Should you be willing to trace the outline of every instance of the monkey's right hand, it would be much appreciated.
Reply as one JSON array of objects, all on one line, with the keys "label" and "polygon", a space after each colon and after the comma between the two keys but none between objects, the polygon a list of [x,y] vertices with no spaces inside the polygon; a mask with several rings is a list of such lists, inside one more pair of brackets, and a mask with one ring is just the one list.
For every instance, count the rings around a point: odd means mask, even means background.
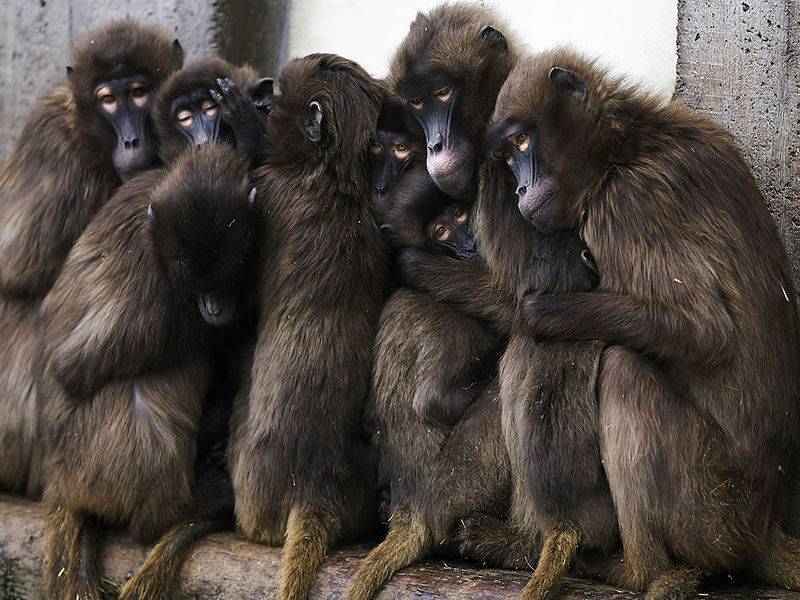
[{"label": "monkey's right hand", "polygon": [[218,89],[209,89],[209,93],[218,106],[222,120],[232,128],[237,144],[237,148],[251,157],[258,152],[263,136],[263,130],[261,124],[261,119],[254,103],[242,93],[231,78],[217,78]]}]

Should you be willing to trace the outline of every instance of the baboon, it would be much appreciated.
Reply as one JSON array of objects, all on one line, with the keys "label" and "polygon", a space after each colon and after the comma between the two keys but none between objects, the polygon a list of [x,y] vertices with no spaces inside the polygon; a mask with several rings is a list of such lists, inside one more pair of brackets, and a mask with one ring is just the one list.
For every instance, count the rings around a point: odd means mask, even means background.
[{"label": "baboon", "polygon": [[368,390],[371,353],[384,291],[386,269],[380,233],[372,217],[368,152],[383,98],[379,87],[358,64],[331,54],[315,54],[288,62],[280,76],[281,95],[275,97],[265,143],[265,165],[255,170],[253,176],[268,219],[266,241],[263,245],[259,331],[249,380],[235,400],[229,448],[230,467],[236,498],[236,516],[239,527],[249,539],[284,548],[279,597],[286,600],[307,598],[316,571],[330,545],[367,534],[377,526],[374,463],[366,441],[361,436],[360,421]]},{"label": "baboon", "polygon": [[[232,311],[229,303],[246,279],[246,263],[257,247],[259,217],[249,185],[247,160],[229,148],[209,146],[184,154],[173,167],[152,170],[135,177],[122,186],[102,208],[73,247],[60,276],[41,306],[45,325],[45,368],[41,385],[47,398],[44,413],[48,476],[44,492],[48,523],[45,550],[45,575],[48,597],[56,599],[100,598],[97,534],[101,526],[123,526],[138,540],[149,543],[166,532],[138,574],[122,588],[121,598],[158,597],[169,591],[189,543],[220,524],[231,511],[231,493],[225,491],[226,479],[211,457],[207,469],[193,478],[202,408],[210,382],[212,327],[225,324]],[[76,372],[81,389],[91,390],[89,395],[77,396],[59,384],[61,371]]]},{"label": "baboon", "polygon": [[163,79],[182,64],[182,49],[163,30],[127,20],[118,21],[87,35],[74,50],[66,79],[40,101],[23,128],[18,143],[0,170],[0,336],[5,341],[0,356],[0,461],[0,489],[38,494],[41,482],[38,436],[38,393],[35,382],[40,334],[39,304],[55,280],[72,245],[93,216],[121,182],[135,172],[153,165],[156,145],[147,117],[156,91]]},{"label": "baboon", "polygon": [[160,143],[160,156],[165,163],[170,164],[189,146],[195,147],[208,143],[222,142],[234,146],[246,155],[253,155],[258,152],[263,134],[263,126],[270,109],[273,90],[273,80],[269,78],[260,78],[254,69],[247,65],[236,67],[219,57],[204,57],[188,64],[168,78],[160,89],[155,105],[154,118]]},{"label": "baboon", "polygon": [[[500,517],[508,508],[508,463],[499,429],[486,423],[499,417],[499,409],[480,408],[476,403],[451,430],[431,418],[430,408],[440,406],[448,390],[464,393],[472,382],[475,393],[481,390],[497,364],[491,355],[502,346],[501,338],[509,332],[513,311],[513,297],[501,290],[488,293],[496,301],[491,321],[474,320],[425,294],[402,288],[390,297],[381,316],[368,417],[376,431],[373,437],[379,453],[379,477],[381,486],[388,486],[390,521],[387,539],[366,558],[347,593],[350,599],[370,598],[396,570],[422,558],[450,534],[453,524],[474,511],[489,510]],[[428,149],[427,166],[435,185],[455,199],[475,198],[476,182],[476,159],[496,94],[513,61],[513,50],[498,29],[497,17],[485,9],[463,5],[443,5],[427,15],[418,15],[397,52],[390,70],[389,83],[422,127]],[[469,448],[440,451],[450,434],[455,439],[481,438],[487,431],[495,436],[484,442],[485,454],[468,459]],[[490,290],[487,268],[478,261],[460,261],[487,283],[482,289]],[[463,474],[463,480],[454,483],[442,475],[453,472]],[[480,343],[494,338],[496,346],[490,353]],[[456,402],[453,416],[459,416],[468,402]],[[472,465],[466,473],[461,471],[462,463]],[[453,491],[452,503],[441,502]],[[402,189],[405,179],[395,183],[395,189]],[[445,282],[449,276],[445,269],[440,274]],[[465,355],[465,349],[475,349],[475,354]]]},{"label": "baboon", "polygon": [[526,219],[543,232],[579,227],[602,278],[596,293],[543,295],[524,299],[523,311],[533,334],[557,340],[594,339],[609,345],[602,355],[598,380],[601,451],[618,514],[624,557],[602,574],[613,584],[647,592],[650,598],[692,598],[698,575],[742,569],[768,584],[800,590],[800,544],[780,529],[785,490],[797,455],[798,403],[798,321],[794,293],[783,245],[760,192],[733,138],[712,120],[690,111],[676,101],[665,103],[611,77],[592,62],[568,50],[557,50],[520,62],[498,98],[497,120],[517,123],[530,135],[535,175],[518,205]]},{"label": "baboon", "polygon": [[372,171],[373,193],[373,203],[378,219],[382,223],[384,214],[392,205],[391,191],[395,181],[417,164],[424,163],[425,155],[424,137],[419,126],[408,113],[403,102],[389,93],[386,94],[377,125],[377,137],[370,142],[370,160]]}]

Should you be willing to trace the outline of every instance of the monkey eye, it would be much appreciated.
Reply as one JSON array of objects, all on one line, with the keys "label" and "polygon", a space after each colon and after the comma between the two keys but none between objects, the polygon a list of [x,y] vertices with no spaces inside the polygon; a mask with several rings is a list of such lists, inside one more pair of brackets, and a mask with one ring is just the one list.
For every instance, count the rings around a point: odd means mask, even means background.
[{"label": "monkey eye", "polygon": [[418,98],[413,98],[409,100],[409,104],[416,110],[421,110],[423,106],[423,102],[422,98],[416,97]]},{"label": "monkey eye", "polygon": [[512,140],[513,144],[517,147],[517,149],[524,152],[528,149],[529,145],[529,134],[521,132],[512,136]]},{"label": "monkey eye", "polygon": [[191,111],[184,109],[177,112],[176,119],[181,126],[187,128],[191,126],[193,121],[193,116]]},{"label": "monkey eye", "polygon": [[457,222],[463,223],[467,220],[468,216],[468,212],[459,206],[454,212],[454,215]]},{"label": "monkey eye", "polygon": [[409,149],[407,145],[402,143],[397,143],[394,148],[394,152],[397,158],[402,159],[406,158],[409,153]]},{"label": "monkey eye", "polygon": [[130,96],[133,100],[134,104],[140,107],[144,106],[147,103],[149,95],[149,88],[145,85],[141,83],[134,83],[130,88]]},{"label": "monkey eye", "polygon": [[215,116],[218,112],[218,106],[210,101],[204,101],[201,105],[201,109],[206,115],[211,117]]},{"label": "monkey eye", "polygon": [[452,87],[448,85],[441,88],[435,91],[434,94],[439,100],[444,102],[448,100],[452,94]]},{"label": "monkey eye", "polygon": [[513,157],[506,151],[502,148],[498,148],[493,151],[493,156],[497,159],[506,162],[509,166],[513,164]]},{"label": "monkey eye", "polygon": [[375,139],[371,139],[369,142],[369,149],[371,153],[376,155],[381,154],[383,150],[379,141]]},{"label": "monkey eye", "polygon": [[444,241],[448,238],[449,230],[443,225],[440,224],[434,227],[434,235],[436,239]]},{"label": "monkey eye", "polygon": [[96,95],[96,99],[104,110],[112,114],[116,109],[116,96],[112,93],[112,89],[109,87],[104,87],[97,90]]}]

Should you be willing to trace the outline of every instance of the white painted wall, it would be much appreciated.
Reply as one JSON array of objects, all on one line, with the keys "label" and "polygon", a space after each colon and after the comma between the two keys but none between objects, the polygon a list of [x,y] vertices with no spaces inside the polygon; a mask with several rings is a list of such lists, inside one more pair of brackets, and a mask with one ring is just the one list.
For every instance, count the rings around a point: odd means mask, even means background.
[{"label": "white painted wall", "polygon": [[[614,71],[646,84],[655,91],[671,97],[674,90],[677,54],[676,49],[677,0],[487,0],[481,3],[494,7],[531,51],[542,50],[557,44],[570,44],[579,50],[600,58]],[[358,61],[374,76],[385,75],[395,48],[407,33],[409,25],[417,11],[426,11],[438,4],[440,0],[291,0],[288,38],[288,57],[293,57],[315,52],[334,52]]]}]

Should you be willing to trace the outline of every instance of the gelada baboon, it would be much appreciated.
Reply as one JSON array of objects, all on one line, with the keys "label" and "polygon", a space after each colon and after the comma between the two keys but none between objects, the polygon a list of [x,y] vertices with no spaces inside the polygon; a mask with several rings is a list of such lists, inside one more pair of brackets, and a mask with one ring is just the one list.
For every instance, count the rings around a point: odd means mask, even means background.
[{"label": "gelada baboon", "polygon": [[[499,430],[489,422],[499,419],[499,406],[479,408],[477,403],[452,430],[460,432],[454,439],[485,438],[487,430],[495,436],[484,442],[485,454],[468,459],[469,448],[439,452],[448,437],[449,429],[430,417],[442,414],[442,403],[450,414],[445,420],[453,423],[495,370],[499,338],[510,329],[512,303],[508,294],[497,293],[494,330],[423,293],[402,289],[392,295],[383,310],[376,347],[372,393],[368,414],[379,455],[380,486],[389,486],[389,532],[385,541],[368,555],[354,579],[348,594],[353,599],[370,598],[396,570],[424,557],[448,536],[454,523],[471,512],[485,510],[501,515],[508,506],[508,467]],[[443,5],[427,15],[418,15],[394,59],[389,82],[422,126],[428,148],[427,165],[437,186],[457,199],[475,197],[475,161],[496,94],[514,58],[492,12],[464,5]],[[482,281],[488,279],[486,267],[477,261],[465,261]],[[457,484],[441,475],[454,471],[464,476]],[[403,189],[410,172],[395,184],[395,190]],[[459,402],[447,402],[447,392],[454,392]],[[461,472],[462,463],[471,464],[471,470]],[[412,199],[415,185],[405,192]],[[452,492],[451,502],[441,501]]]},{"label": "gelada baboon", "polygon": [[373,202],[379,222],[383,222],[383,215],[392,203],[391,191],[395,181],[417,164],[425,162],[425,148],[424,137],[419,126],[405,109],[405,105],[399,98],[387,93],[382,106],[377,126],[377,137],[370,142],[370,159],[373,187]]},{"label": "gelada baboon", "polygon": [[613,345],[603,352],[598,381],[601,451],[619,519],[625,557],[603,574],[613,584],[649,592],[649,598],[691,598],[698,574],[742,569],[771,584],[800,590],[800,544],[780,530],[783,496],[797,450],[798,408],[798,318],[786,255],[762,196],[734,140],[720,126],[674,102],[664,103],[612,78],[589,61],[563,49],[526,60],[515,69],[498,98],[497,120],[518,123],[530,138],[534,174],[519,203],[522,214],[542,232],[579,227],[602,277],[598,292],[527,297],[523,310],[535,335],[556,339],[595,339]]},{"label": "gelada baboon", "polygon": [[[217,517],[230,510],[230,495],[215,487],[226,483],[215,469],[193,480],[200,413],[211,376],[210,343],[213,325],[220,325],[231,311],[219,299],[233,298],[243,272],[240,266],[258,241],[253,231],[260,218],[252,204],[246,159],[228,148],[208,146],[185,154],[172,169],[156,169],[132,178],[111,197],[75,244],[54,287],[44,301],[46,367],[41,385],[47,399],[44,412],[48,475],[44,495],[48,523],[45,550],[45,574],[48,597],[56,599],[100,598],[97,534],[101,525],[125,526],[136,540],[150,542],[168,531],[141,570],[122,590],[122,598],[157,597],[169,590],[188,543],[215,526]],[[87,394],[80,396],[58,384],[64,372],[73,373]]]},{"label": "gelada baboon", "polygon": [[238,525],[249,539],[284,547],[279,598],[296,600],[307,597],[317,569],[329,547],[338,540],[352,539],[372,531],[377,521],[374,462],[361,433],[360,420],[368,390],[371,353],[384,291],[386,270],[380,233],[372,217],[368,154],[383,96],[378,86],[357,63],[329,54],[316,54],[289,62],[282,72],[267,131],[264,167],[253,172],[263,210],[268,213],[267,241],[263,247],[259,332],[248,385],[237,397],[233,412],[229,450]]},{"label": "gelada baboon", "polygon": [[160,156],[165,163],[170,164],[189,146],[195,147],[208,143],[222,142],[237,147],[243,154],[253,154],[257,152],[263,137],[263,124],[270,109],[273,91],[272,78],[260,78],[255,70],[247,65],[236,67],[219,57],[205,57],[189,63],[166,80],[159,91],[154,110],[154,120],[160,143]]},{"label": "gelada baboon", "polygon": [[41,99],[23,128],[18,143],[0,170],[0,338],[4,339],[0,357],[0,489],[36,494],[40,485],[37,415],[36,363],[40,333],[38,313],[40,301],[52,285],[72,244],[116,186],[133,172],[153,164],[156,146],[146,118],[156,89],[163,79],[182,64],[182,49],[161,30],[129,21],[118,21],[87,35],[74,51],[66,80]]}]

